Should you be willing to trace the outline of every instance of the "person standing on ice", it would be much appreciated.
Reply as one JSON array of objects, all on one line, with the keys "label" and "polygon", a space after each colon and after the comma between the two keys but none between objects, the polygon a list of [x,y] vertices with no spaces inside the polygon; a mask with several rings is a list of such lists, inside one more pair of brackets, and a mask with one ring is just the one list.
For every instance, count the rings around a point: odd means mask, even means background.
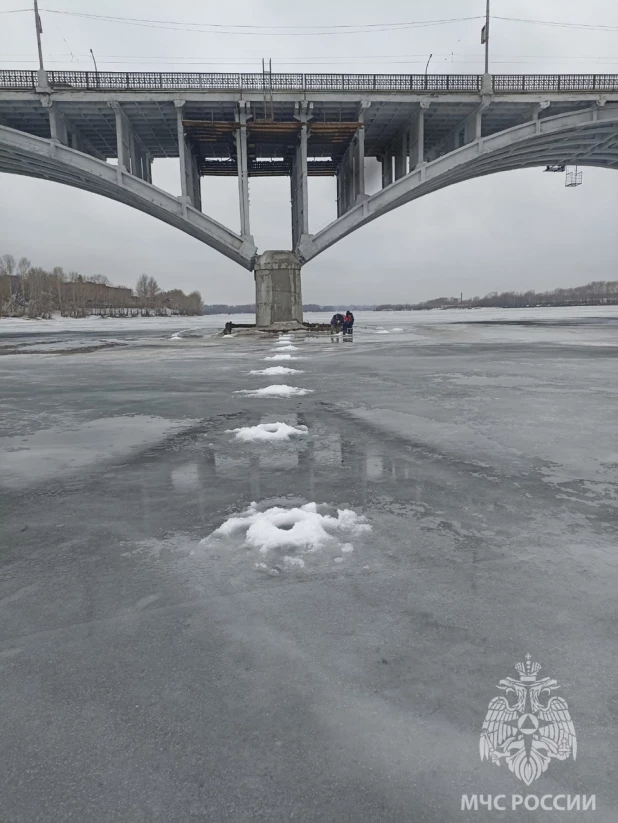
[{"label": "person standing on ice", "polygon": [[338,334],[341,330],[343,326],[344,322],[344,316],[340,313],[335,313],[330,321],[331,329],[332,334]]},{"label": "person standing on ice", "polygon": [[353,313],[349,310],[347,310],[343,322],[343,335],[352,335],[353,331],[354,319]]}]

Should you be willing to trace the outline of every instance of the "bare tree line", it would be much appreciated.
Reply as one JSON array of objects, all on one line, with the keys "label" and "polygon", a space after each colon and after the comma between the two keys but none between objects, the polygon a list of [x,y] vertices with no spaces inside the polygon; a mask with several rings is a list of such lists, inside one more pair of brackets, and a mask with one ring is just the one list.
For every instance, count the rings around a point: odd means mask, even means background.
[{"label": "bare tree line", "polygon": [[476,296],[467,300],[454,297],[443,297],[415,304],[385,304],[376,306],[376,311],[400,310],[423,310],[437,308],[471,308],[484,307],[517,308],[545,306],[596,305],[618,303],[618,281],[594,281],[585,285],[571,288],[558,288],[552,291],[536,293],[533,289],[523,292],[509,291],[500,293],[492,292],[484,297]]},{"label": "bare tree line", "polygon": [[138,278],[135,290],[122,286],[113,286],[105,275],[97,274],[86,277],[75,271],[65,273],[62,267],[54,267],[50,272],[35,266],[25,257],[16,260],[12,254],[0,255],[0,317],[50,318],[54,312],[66,317],[82,317],[94,315],[123,317],[130,316],[200,315],[203,307],[200,293],[195,291],[187,295],[179,288],[164,292],[153,277],[143,274]]}]

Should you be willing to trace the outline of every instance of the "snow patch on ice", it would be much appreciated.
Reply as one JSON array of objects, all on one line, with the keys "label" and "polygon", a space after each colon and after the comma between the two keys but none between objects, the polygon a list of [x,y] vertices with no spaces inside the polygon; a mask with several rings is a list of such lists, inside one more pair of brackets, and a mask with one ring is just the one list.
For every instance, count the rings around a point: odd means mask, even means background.
[{"label": "snow patch on ice", "polygon": [[313,392],[313,390],[291,386],[285,384],[273,385],[254,390],[238,390],[234,392],[254,397],[278,398],[298,396],[302,396]]},{"label": "snow patch on ice", "polygon": [[394,333],[402,332],[405,330],[402,328],[394,328],[391,330],[393,334]]},{"label": "snow patch on ice", "polygon": [[236,439],[246,442],[266,441],[270,442],[275,441],[288,441],[290,437],[308,435],[308,428],[304,426],[295,427],[282,422],[260,424],[250,427],[244,427],[228,430],[227,433],[235,433]]},{"label": "snow patch on ice", "polygon": [[248,374],[255,375],[259,375],[274,376],[278,375],[303,374],[302,370],[280,366],[274,366],[259,370],[251,370]]},{"label": "snow patch on ice", "polygon": [[305,568],[305,561],[301,558],[286,555],[283,559],[284,565],[288,567],[295,568],[293,567],[301,568]]},{"label": "snow patch on ice", "polygon": [[389,331],[385,329],[379,329],[374,333],[379,334],[390,334],[390,331]]},{"label": "snow patch on ice", "polygon": [[[203,548],[214,547],[222,540],[232,541],[244,538],[239,547],[256,550],[263,558],[271,552],[280,551],[279,559],[283,568],[302,569],[310,559],[314,561],[323,549],[331,548],[338,554],[350,555],[354,548],[350,542],[341,542],[340,537],[357,536],[370,531],[372,527],[366,522],[366,518],[349,509],[334,510],[327,506],[313,502],[289,508],[275,505],[262,511],[257,503],[253,502],[243,513],[231,517],[199,543]],[[257,570],[280,573],[281,569],[272,560],[267,564],[262,560],[254,564]],[[344,558],[338,558],[335,562],[342,562]]]},{"label": "snow patch on ice", "polygon": [[284,343],[283,345],[279,344],[276,349],[276,351],[287,351],[298,350],[298,347],[290,344]]},{"label": "snow patch on ice", "polygon": [[268,361],[285,360],[297,360],[300,358],[287,354],[277,354],[265,357],[264,360]]},{"label": "snow patch on ice", "polygon": [[178,332],[177,332],[173,334],[170,339],[173,340],[180,340],[182,339],[182,335]]}]

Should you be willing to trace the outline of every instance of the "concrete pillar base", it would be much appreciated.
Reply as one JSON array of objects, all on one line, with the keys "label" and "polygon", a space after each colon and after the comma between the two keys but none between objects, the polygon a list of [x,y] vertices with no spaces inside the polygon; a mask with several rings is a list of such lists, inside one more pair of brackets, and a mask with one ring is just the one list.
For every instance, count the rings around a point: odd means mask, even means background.
[{"label": "concrete pillar base", "polygon": [[258,328],[272,327],[277,324],[302,323],[303,319],[301,284],[301,264],[299,259],[294,253],[287,251],[266,251],[257,258],[254,271],[256,290],[256,324]]}]

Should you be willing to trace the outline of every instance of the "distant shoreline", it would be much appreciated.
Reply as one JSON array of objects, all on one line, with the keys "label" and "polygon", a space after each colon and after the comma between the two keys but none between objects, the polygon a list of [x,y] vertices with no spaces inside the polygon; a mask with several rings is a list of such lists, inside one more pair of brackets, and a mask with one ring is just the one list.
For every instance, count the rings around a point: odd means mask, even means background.
[{"label": "distant shoreline", "polygon": [[377,312],[426,311],[463,310],[496,309],[520,309],[586,307],[618,305],[618,300],[601,300],[599,301],[565,302],[557,303],[542,303],[526,305],[503,305],[499,304],[491,305],[480,305],[458,304],[438,306],[416,306],[408,305],[401,307],[384,308],[376,307],[373,311]]}]

